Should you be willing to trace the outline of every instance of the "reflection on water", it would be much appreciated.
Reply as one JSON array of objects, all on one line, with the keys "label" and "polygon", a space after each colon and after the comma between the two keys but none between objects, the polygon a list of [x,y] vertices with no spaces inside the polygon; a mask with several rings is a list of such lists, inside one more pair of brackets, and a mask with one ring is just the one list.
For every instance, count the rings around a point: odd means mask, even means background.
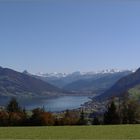
[{"label": "reflection on water", "polygon": [[29,109],[32,109],[37,107],[41,107],[44,106],[47,111],[53,111],[51,112],[58,111],[63,111],[67,109],[72,109],[79,108],[81,105],[82,104],[90,100],[88,97],[84,96],[62,96],[64,97],[60,97],[53,99],[47,99],[39,101],[34,104],[29,104],[27,105],[26,103],[26,107]]},{"label": "reflection on water", "polygon": [[[88,101],[91,100],[89,97],[85,96],[61,96],[63,97],[59,97],[51,99],[31,99],[25,98],[27,99],[21,98],[23,99],[19,98],[18,100],[21,106],[22,104],[22,107],[26,107],[28,109],[33,109],[38,107],[42,107],[44,106],[47,111],[55,112],[59,111],[63,111],[67,109],[73,109],[78,108],[83,104]],[[7,103],[8,102],[7,99],[1,99],[0,105],[3,105]]]}]

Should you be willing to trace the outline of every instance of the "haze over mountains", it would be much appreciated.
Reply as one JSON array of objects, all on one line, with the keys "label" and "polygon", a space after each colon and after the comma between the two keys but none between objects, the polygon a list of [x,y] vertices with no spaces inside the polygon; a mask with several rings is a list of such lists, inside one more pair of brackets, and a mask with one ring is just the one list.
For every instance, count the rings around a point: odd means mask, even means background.
[{"label": "haze over mountains", "polygon": [[61,73],[37,75],[33,75],[25,71],[22,73],[15,71],[11,69],[5,68],[0,67],[0,96],[3,97],[14,97],[12,96],[19,97],[46,97],[46,98],[59,96],[68,95],[93,95],[97,94],[98,98],[104,99],[109,98],[113,96],[120,96],[123,92],[127,91],[131,91],[132,96],[136,90],[139,91],[140,89],[140,69],[139,69],[135,72],[131,70],[116,71],[114,70],[108,70],[100,72],[88,72],[84,73],[76,72],[69,74],[61,74]]},{"label": "haze over mountains", "polygon": [[104,91],[108,89],[116,82],[121,78],[133,72],[132,70],[116,70],[112,69],[110,70],[106,70],[95,72],[85,72],[83,73],[79,72],[75,72],[70,74],[60,73],[42,74],[40,74],[36,77],[47,82],[51,83],[51,84],[68,91],[75,92],[77,92],[85,94],[100,94],[104,92]]}]

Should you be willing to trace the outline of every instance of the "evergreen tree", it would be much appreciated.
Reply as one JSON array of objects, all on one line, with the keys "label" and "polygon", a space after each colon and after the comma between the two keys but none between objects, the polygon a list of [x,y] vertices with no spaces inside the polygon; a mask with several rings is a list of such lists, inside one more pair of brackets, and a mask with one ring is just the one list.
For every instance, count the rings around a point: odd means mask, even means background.
[{"label": "evergreen tree", "polygon": [[78,124],[81,125],[86,125],[87,124],[87,120],[85,119],[85,115],[83,109],[80,115],[80,118]]},{"label": "evergreen tree", "polygon": [[32,111],[32,115],[30,119],[30,125],[35,126],[41,126],[42,124],[41,116],[44,112],[45,111],[41,108],[37,108],[33,110]]},{"label": "evergreen tree", "polygon": [[117,108],[114,102],[112,101],[110,105],[108,106],[107,110],[104,114],[104,124],[119,124],[120,122],[120,120],[119,115],[117,111]]},{"label": "evergreen tree", "polygon": [[100,121],[99,121],[98,117],[94,117],[92,124],[95,125],[100,125]]},{"label": "evergreen tree", "polygon": [[16,99],[17,98],[12,98],[8,104],[6,108],[8,112],[21,112],[21,109]]}]

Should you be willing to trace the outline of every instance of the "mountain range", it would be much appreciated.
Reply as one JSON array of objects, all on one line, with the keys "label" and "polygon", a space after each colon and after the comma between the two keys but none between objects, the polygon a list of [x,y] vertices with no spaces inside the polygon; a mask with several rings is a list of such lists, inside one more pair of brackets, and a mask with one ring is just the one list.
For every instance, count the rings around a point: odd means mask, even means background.
[{"label": "mountain range", "polygon": [[113,84],[121,78],[131,73],[130,71],[126,71],[122,72],[110,73],[101,74],[103,73],[98,74],[91,78],[87,79],[81,79],[71,83],[65,86],[64,87],[63,89],[71,91],[87,92],[89,91],[90,93],[90,91],[97,94],[100,93],[101,93],[106,90],[110,88]]},{"label": "mountain range", "polygon": [[67,74],[63,73],[59,73],[43,74],[35,75],[35,77],[40,79],[51,84],[64,90],[66,90],[72,92],[86,94],[88,93],[93,94],[99,94],[103,93],[103,92],[111,87],[116,82],[121,78],[133,72],[130,70],[123,70],[121,71],[112,69],[110,70],[106,70],[95,72],[82,72],[84,73],[78,72],[79,71],[73,73]]},{"label": "mountain range", "polygon": [[136,95],[140,97],[140,69],[139,69],[135,72],[128,70],[122,71],[108,70],[100,72],[90,72],[84,73],[76,72],[69,74],[60,74],[60,73],[55,76],[54,74],[49,75],[49,74],[41,76],[42,75],[35,75],[31,74],[26,71],[25,71],[21,73],[11,69],[5,68],[0,67],[0,97],[14,97],[12,96],[21,97],[53,97],[65,95],[77,95],[77,93],[81,95],[90,95],[88,94],[93,95],[97,94],[97,98],[102,99],[106,99],[115,96],[121,96],[125,91],[129,92],[131,96]]},{"label": "mountain range", "polygon": [[123,95],[127,93],[129,97],[130,96],[136,97],[137,96],[140,100],[140,67],[137,71],[124,77],[123,77],[114,84],[111,88],[107,90],[102,94],[97,97],[97,99],[101,99],[104,100],[108,98],[115,97],[120,97],[125,96]]},{"label": "mountain range", "polygon": [[60,95],[64,92],[62,90],[48,83],[34,77],[30,75],[23,73],[18,72],[11,69],[5,68],[0,67],[0,96],[6,96],[4,97],[14,96],[19,97],[17,96],[24,97],[34,97],[47,96],[45,97],[52,96]]}]

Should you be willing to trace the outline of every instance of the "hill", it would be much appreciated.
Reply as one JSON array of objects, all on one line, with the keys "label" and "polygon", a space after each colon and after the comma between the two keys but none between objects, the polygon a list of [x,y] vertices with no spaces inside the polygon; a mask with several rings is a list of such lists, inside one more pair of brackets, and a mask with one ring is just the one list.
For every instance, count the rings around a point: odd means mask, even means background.
[{"label": "hill", "polygon": [[30,75],[26,75],[28,74],[18,72],[11,69],[5,68],[0,67],[0,96],[4,96],[8,97],[13,96],[19,97],[18,96],[22,97],[20,96],[44,96],[48,97],[50,96],[54,96],[63,92],[62,90],[54,86],[39,79],[35,78]]}]

